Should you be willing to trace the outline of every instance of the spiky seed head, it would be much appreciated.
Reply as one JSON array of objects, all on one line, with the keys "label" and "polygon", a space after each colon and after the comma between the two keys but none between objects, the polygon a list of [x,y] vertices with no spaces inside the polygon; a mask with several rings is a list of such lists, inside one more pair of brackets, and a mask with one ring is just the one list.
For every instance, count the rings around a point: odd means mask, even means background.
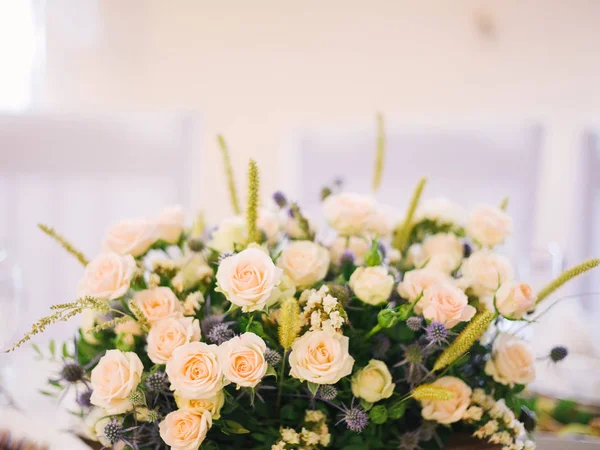
[{"label": "spiky seed head", "polygon": [[115,419],[113,417],[107,424],[104,429],[104,435],[108,441],[112,444],[114,444],[118,442],[122,439],[123,435],[123,425]]},{"label": "spiky seed head", "polygon": [[423,322],[422,318],[420,317],[414,316],[407,319],[406,324],[409,329],[416,332],[420,330],[422,326]]},{"label": "spiky seed head", "polygon": [[204,242],[200,239],[195,238],[193,239],[188,240],[188,246],[191,251],[196,252],[201,252],[205,247],[205,246]]},{"label": "spiky seed head", "polygon": [[167,391],[168,389],[168,380],[166,374],[163,372],[157,372],[148,376],[145,383],[149,391],[157,393]]},{"label": "spiky seed head", "polygon": [[284,208],[287,204],[288,202],[286,196],[280,191],[276,191],[273,195],[273,199],[279,208]]},{"label": "spiky seed head", "polygon": [[417,431],[408,432],[403,434],[400,439],[400,448],[404,450],[416,450],[420,449],[419,442],[420,444],[421,437]]},{"label": "spiky seed head", "polygon": [[129,395],[129,399],[132,404],[136,406],[140,406],[145,404],[145,397],[142,391],[136,390],[137,391],[132,391]]},{"label": "spiky seed head", "polygon": [[342,419],[348,429],[355,432],[362,432],[368,424],[368,415],[362,408],[358,407],[352,407],[344,412]]},{"label": "spiky seed head", "polygon": [[91,408],[92,404],[91,403],[91,399],[92,391],[91,389],[87,389],[84,391],[79,393],[77,396],[76,400],[77,404],[83,408]]},{"label": "spiky seed head", "polygon": [[222,323],[218,323],[213,326],[210,330],[207,335],[207,339],[211,342],[215,344],[220,345],[223,343],[228,341],[234,337],[234,332],[229,328],[228,324]]},{"label": "spiky seed head", "polygon": [[444,387],[433,384],[424,384],[417,387],[412,391],[411,396],[415,399],[419,401],[444,401],[453,399],[455,396],[454,392]]},{"label": "spiky seed head", "polygon": [[83,380],[85,372],[83,367],[79,364],[75,362],[69,362],[64,365],[61,371],[61,377],[66,381],[70,383],[76,383]]},{"label": "spiky seed head", "polygon": [[405,353],[405,357],[407,361],[411,364],[418,364],[422,363],[423,359],[423,353],[421,348],[417,343],[411,344],[406,347]]},{"label": "spiky seed head", "polygon": [[281,362],[282,358],[281,354],[278,352],[269,348],[268,347],[265,353],[265,359],[269,365],[273,366],[274,367],[278,365]]},{"label": "spiky seed head", "polygon": [[426,336],[430,343],[437,345],[441,345],[447,343],[448,331],[444,324],[434,321],[427,326],[425,330]]},{"label": "spiky seed head", "polygon": [[327,401],[331,401],[337,397],[337,390],[334,386],[330,385],[320,385],[319,390],[318,388],[317,396],[322,399]]},{"label": "spiky seed head", "polygon": [[332,284],[328,284],[329,291],[330,295],[336,298],[340,303],[344,304],[348,301],[350,297],[350,293],[348,288],[346,285]]},{"label": "spiky seed head", "polygon": [[550,354],[550,358],[554,363],[561,361],[567,357],[568,355],[568,348],[564,346],[557,346],[553,348],[552,347]]},{"label": "spiky seed head", "polygon": [[154,410],[149,410],[147,416],[147,421],[151,423],[157,422],[160,418],[158,411]]}]

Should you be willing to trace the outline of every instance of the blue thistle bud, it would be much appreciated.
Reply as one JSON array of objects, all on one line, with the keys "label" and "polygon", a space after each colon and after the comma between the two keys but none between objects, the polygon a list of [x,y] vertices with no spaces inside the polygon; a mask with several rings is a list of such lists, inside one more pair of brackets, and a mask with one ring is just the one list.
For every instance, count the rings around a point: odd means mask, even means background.
[{"label": "blue thistle bud", "polygon": [[414,343],[407,346],[405,350],[405,357],[407,362],[411,364],[421,364],[423,361],[423,353],[421,348],[418,344]]},{"label": "blue thistle bud", "polygon": [[145,383],[149,391],[157,393],[163,392],[168,390],[168,380],[166,374],[163,372],[157,372],[148,376]]},{"label": "blue thistle bud", "polygon": [[234,255],[234,253],[232,252],[224,252],[222,253],[221,253],[218,259],[218,264],[220,264],[227,258]]},{"label": "blue thistle bud", "polygon": [[158,421],[160,418],[160,414],[155,410],[149,410],[147,416],[147,420],[149,423],[153,423]]},{"label": "blue thistle bud", "polygon": [[362,408],[358,407],[353,407],[344,411],[341,421],[343,421],[348,429],[352,431],[360,433],[365,429],[368,423],[368,415]]},{"label": "blue thistle bud", "polygon": [[320,385],[320,386],[317,393],[318,398],[328,401],[334,400],[337,396],[337,390],[334,386],[330,385]]},{"label": "blue thistle bud", "polygon": [[276,191],[273,195],[273,199],[276,204],[281,208],[284,208],[288,203],[286,196],[280,191]]},{"label": "blue thistle bud", "polygon": [[79,364],[75,362],[69,362],[64,365],[61,371],[61,378],[70,383],[76,383],[83,380],[85,373],[84,368]]},{"label": "blue thistle bud", "polygon": [[568,356],[568,351],[567,347],[563,346],[557,346],[553,348],[552,348],[550,352],[550,359],[554,362],[556,363],[563,360],[564,359]]},{"label": "blue thistle bud", "polygon": [[463,252],[464,258],[469,258],[473,251],[473,249],[471,245],[467,242],[464,242],[463,245]]},{"label": "blue thistle bud", "polygon": [[145,397],[143,393],[143,392],[136,390],[137,391],[132,391],[129,395],[129,399],[132,404],[136,406],[140,406],[145,404]]},{"label": "blue thistle bud", "polygon": [[415,450],[420,449],[419,442],[420,444],[420,434],[416,431],[408,432],[403,434],[400,439],[400,448],[404,450]]},{"label": "blue thistle bud", "polygon": [[431,322],[425,329],[426,339],[433,345],[440,345],[448,343],[448,331],[446,327],[442,323],[438,322]]},{"label": "blue thistle bud", "polygon": [[407,319],[406,324],[409,329],[415,332],[420,330],[422,326],[423,322],[422,318],[420,317],[414,316]]},{"label": "blue thistle bud", "polygon": [[123,425],[114,418],[112,418],[104,428],[104,435],[109,442],[113,445],[118,442],[123,438]]},{"label": "blue thistle bud", "polygon": [[278,352],[269,348],[267,348],[267,349],[264,356],[268,364],[274,367],[278,365],[281,362],[282,358],[281,354]]},{"label": "blue thistle bud", "polygon": [[86,389],[86,390],[78,394],[76,400],[77,404],[83,408],[91,408],[91,400],[92,390],[90,389]]},{"label": "blue thistle bud", "polygon": [[225,342],[228,341],[234,337],[234,331],[228,328],[228,324],[220,323],[213,326],[210,330],[207,335],[207,339],[211,342],[215,344],[220,345]]}]

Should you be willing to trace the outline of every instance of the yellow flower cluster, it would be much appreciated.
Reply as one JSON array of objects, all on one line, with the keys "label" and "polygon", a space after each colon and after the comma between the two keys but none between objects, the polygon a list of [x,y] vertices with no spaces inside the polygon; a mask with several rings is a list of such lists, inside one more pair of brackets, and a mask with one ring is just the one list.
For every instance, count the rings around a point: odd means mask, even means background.
[{"label": "yellow flower cluster", "polygon": [[322,447],[327,447],[331,441],[331,436],[326,421],[326,416],[321,410],[307,410],[305,414],[304,425],[299,433],[292,428],[286,428],[282,427],[280,430],[280,440],[270,448],[272,450],[288,450],[292,449],[303,450],[316,450]]}]

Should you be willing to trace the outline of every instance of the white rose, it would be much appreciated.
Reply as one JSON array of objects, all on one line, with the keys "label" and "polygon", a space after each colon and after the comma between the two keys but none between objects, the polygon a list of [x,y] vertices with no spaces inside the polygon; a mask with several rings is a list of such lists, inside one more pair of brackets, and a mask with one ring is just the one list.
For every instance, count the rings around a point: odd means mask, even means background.
[{"label": "white rose", "polygon": [[415,213],[415,221],[420,222],[424,220],[428,220],[436,222],[439,224],[453,224],[462,225],[464,222],[465,212],[461,207],[444,197],[437,197],[439,198],[428,199],[422,202]]},{"label": "white rose", "polygon": [[156,322],[160,320],[172,317],[180,317],[183,313],[183,309],[181,304],[171,289],[167,287],[157,287],[152,289],[148,289],[136,292],[133,297],[133,301],[139,306],[147,320],[152,323]]},{"label": "white rose", "polygon": [[135,274],[136,270],[136,264],[134,258],[130,255],[121,256],[115,253],[102,253],[90,262],[86,267],[82,278],[79,283],[77,291],[79,297],[84,297],[88,296],[104,300],[113,300],[122,297],[129,289],[131,281]]},{"label": "white rose", "polygon": [[182,205],[176,205],[169,208],[165,208],[160,212],[158,217],[155,221],[158,229],[158,234],[159,238],[168,243],[173,244],[177,243],[184,229],[185,215]]},{"label": "white rose", "polygon": [[354,396],[366,400],[367,402],[374,403],[390,397],[395,389],[395,385],[392,381],[392,377],[387,366],[383,361],[372,359],[366,366],[355,373],[352,378],[351,389]]},{"label": "white rose", "polygon": [[107,232],[103,245],[104,250],[108,252],[113,252],[122,255],[130,254],[135,257],[142,255],[158,240],[158,229],[156,224],[145,219],[130,219],[118,223],[110,228]]},{"label": "white rose", "polygon": [[462,243],[456,235],[452,233],[440,233],[433,235],[427,236],[422,243],[413,245],[409,250],[411,256],[415,266],[420,267],[426,266],[427,268],[436,269],[446,273],[451,273],[459,267],[462,260],[464,251]]},{"label": "white rose", "polygon": [[290,243],[282,252],[277,262],[277,264],[285,273],[297,286],[308,287],[325,278],[330,264],[330,259],[329,252],[323,247],[311,241],[295,241]]},{"label": "white rose", "polygon": [[522,384],[527,384],[531,382],[535,379],[535,358],[532,351],[526,343],[515,336],[503,333],[496,338],[493,347],[492,356],[487,362],[485,368],[486,374],[492,376],[496,382],[507,385]]},{"label": "white rose", "polygon": [[461,271],[463,278],[460,283],[465,286],[470,287],[475,295],[481,297],[493,295],[501,284],[513,280],[514,276],[514,271],[508,258],[488,250],[481,250],[475,252],[467,259],[463,263]]},{"label": "white rose", "polygon": [[108,350],[98,363],[91,373],[91,385],[93,390],[90,401],[94,405],[105,409],[107,413],[111,415],[122,414],[132,409],[133,405],[129,399],[130,393],[136,390],[140,381],[143,370],[143,365],[137,354],[130,352],[122,352],[118,350]]},{"label": "white rose", "polygon": [[496,293],[495,298],[495,305],[499,312],[504,316],[511,319],[521,319],[523,315],[530,311],[535,307],[536,301],[536,297],[533,293],[532,288],[526,283],[512,281],[502,284]]},{"label": "white rose", "polygon": [[375,267],[360,267],[355,270],[349,280],[349,286],[360,300],[371,305],[378,305],[387,301],[392,293],[394,282],[394,278],[390,275],[385,267],[379,266]]},{"label": "white rose", "polygon": [[239,253],[223,260],[218,269],[216,278],[220,292],[224,293],[230,302],[242,308],[243,312],[249,312],[263,309],[276,286],[280,281],[282,274],[282,270],[276,267],[268,254],[258,248],[249,248]]},{"label": "white rose", "polygon": [[367,220],[367,231],[381,237],[385,237],[391,233],[395,214],[392,208],[386,205],[377,204],[373,212]]},{"label": "white rose", "polygon": [[268,364],[265,359],[264,354],[266,350],[266,345],[263,339],[253,333],[248,332],[237,336],[222,344],[219,348],[219,362],[223,371],[225,378],[239,387],[254,387],[258,385],[267,372]]},{"label": "white rose", "polygon": [[335,384],[342,378],[349,375],[352,371],[354,360],[349,354],[348,350],[349,344],[349,338],[337,333],[325,331],[308,331],[293,343],[289,359],[291,368],[290,375],[295,378],[318,384]]},{"label": "white rose", "polygon": [[351,193],[340,193],[328,196],[323,203],[325,217],[330,226],[343,235],[358,235],[366,231],[375,210],[375,202],[369,197]]},{"label": "white rose", "polygon": [[245,244],[247,241],[246,223],[244,217],[236,216],[223,220],[212,234],[207,246],[221,253],[234,251],[236,244],[241,245]]},{"label": "white rose", "polygon": [[213,396],[205,398],[191,399],[175,395],[175,400],[179,409],[187,410],[196,415],[202,415],[203,411],[208,411],[211,415],[213,420],[218,420],[220,417],[220,413],[225,401],[225,396],[222,389]]},{"label": "white rose", "polygon": [[402,282],[398,284],[398,292],[401,297],[412,302],[416,301],[421,296],[425,289],[435,284],[448,283],[448,284],[452,283],[452,280],[448,274],[435,269],[427,268],[426,268],[409,271],[405,273]]},{"label": "white rose", "polygon": [[201,415],[197,415],[187,410],[177,410],[168,414],[165,418],[159,425],[159,430],[162,440],[168,445],[171,450],[197,450],[204,440],[208,431],[212,426],[212,419],[211,414],[207,411],[203,411]]},{"label": "white rose", "polygon": [[458,378],[450,376],[444,376],[431,383],[436,386],[440,386],[453,392],[455,396],[453,399],[444,401],[434,400],[421,400],[423,418],[427,420],[435,421],[442,424],[448,424],[460,421],[465,413],[470,404],[472,390],[468,385]]},{"label": "white rose", "polygon": [[490,247],[503,243],[507,237],[511,235],[513,226],[512,219],[501,209],[497,207],[484,205],[480,206],[473,210],[468,219],[466,227],[466,234],[483,246]]},{"label": "white rose", "polygon": [[366,254],[371,247],[371,241],[365,237],[359,236],[353,236],[347,237],[341,236],[336,238],[329,248],[331,259],[335,265],[339,265],[343,254],[346,250],[350,250],[354,256],[354,261],[355,265],[362,265]]},{"label": "white rose", "polygon": [[268,243],[272,245],[277,243],[279,237],[281,232],[281,222],[278,214],[274,212],[270,211],[266,209],[261,209],[258,216],[257,223],[258,228],[264,232],[267,239]]},{"label": "white rose", "polygon": [[450,284],[436,284],[425,289],[423,296],[415,306],[414,310],[418,314],[422,314],[428,320],[442,323],[446,328],[451,329],[460,322],[468,321],[472,319],[476,312],[475,308],[468,304],[468,298],[462,290]]},{"label": "white rose", "polygon": [[191,317],[180,317],[178,318],[168,318],[160,320],[153,325],[148,333],[147,342],[148,347],[147,350],[150,360],[156,364],[165,364],[171,357],[174,350],[179,347],[187,343],[192,342],[199,341],[201,336],[199,324],[198,320]]},{"label": "white rose", "polygon": [[[301,226],[298,217],[293,216],[289,214],[286,214],[285,225],[286,232],[291,239],[306,239],[305,233]],[[308,214],[303,211],[302,214],[308,222],[309,227],[309,231],[314,234],[316,231],[315,223]]]}]

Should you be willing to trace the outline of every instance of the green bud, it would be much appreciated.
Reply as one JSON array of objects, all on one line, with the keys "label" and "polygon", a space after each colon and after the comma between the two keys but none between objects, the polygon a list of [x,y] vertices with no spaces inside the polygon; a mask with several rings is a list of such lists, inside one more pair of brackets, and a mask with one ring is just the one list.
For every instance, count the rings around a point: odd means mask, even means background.
[{"label": "green bud", "polygon": [[409,316],[413,308],[413,304],[404,304],[397,308],[397,315],[398,319],[403,321],[407,319]]},{"label": "green bud", "polygon": [[332,192],[331,188],[327,187],[323,187],[321,190],[320,197],[321,195],[321,200],[323,201],[332,194]]},{"label": "green bud", "polygon": [[385,328],[389,328],[395,325],[399,320],[396,313],[392,310],[388,309],[384,309],[379,312],[377,317],[378,319],[378,323],[381,327]]},{"label": "green bud", "polygon": [[399,401],[393,405],[387,410],[388,416],[390,419],[394,420],[401,419],[404,415],[406,410],[407,404],[407,402],[403,401]]},{"label": "green bud", "polygon": [[366,265],[372,267],[381,265],[382,261],[382,255],[379,248],[378,239],[373,239],[371,247],[365,256],[365,261]]},{"label": "green bud", "polygon": [[376,424],[382,424],[386,422],[388,418],[388,412],[385,406],[381,405],[376,405],[369,411],[369,416],[372,422]]}]

